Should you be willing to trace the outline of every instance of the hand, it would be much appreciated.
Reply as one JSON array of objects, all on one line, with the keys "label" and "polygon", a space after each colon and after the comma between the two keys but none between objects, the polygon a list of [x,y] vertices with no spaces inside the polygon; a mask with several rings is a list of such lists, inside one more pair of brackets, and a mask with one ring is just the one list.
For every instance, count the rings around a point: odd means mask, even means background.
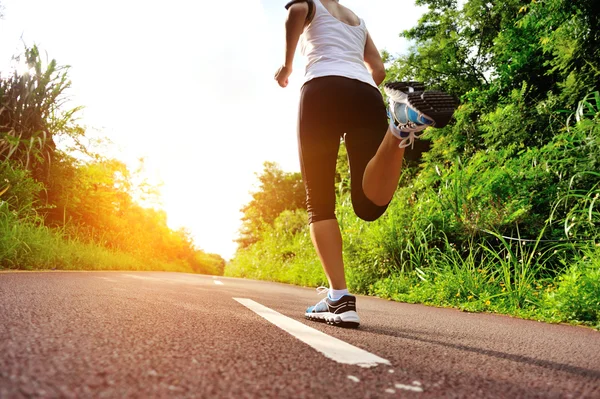
[{"label": "hand", "polygon": [[281,87],[286,88],[289,82],[289,76],[290,76],[292,72],[292,68],[287,66],[283,65],[277,71],[275,75],[275,79]]}]

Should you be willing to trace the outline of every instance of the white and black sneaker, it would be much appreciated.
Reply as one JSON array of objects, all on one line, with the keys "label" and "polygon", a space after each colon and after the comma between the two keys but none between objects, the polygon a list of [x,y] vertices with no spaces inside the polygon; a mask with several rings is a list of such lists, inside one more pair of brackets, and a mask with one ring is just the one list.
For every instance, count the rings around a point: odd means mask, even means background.
[{"label": "white and black sneaker", "polygon": [[356,311],[356,297],[352,295],[345,295],[337,300],[331,300],[328,295],[315,305],[308,307],[305,314],[305,318],[313,321],[324,322],[328,324],[341,327],[354,328],[358,327],[360,323],[359,317]]},{"label": "white and black sneaker", "polygon": [[419,137],[418,133],[429,127],[441,128],[447,125],[452,117],[458,105],[456,99],[449,94],[439,91],[426,91],[423,82],[391,82],[384,85],[384,90],[389,99],[389,109],[390,127],[393,134],[401,140],[400,148],[413,146],[414,140]]}]

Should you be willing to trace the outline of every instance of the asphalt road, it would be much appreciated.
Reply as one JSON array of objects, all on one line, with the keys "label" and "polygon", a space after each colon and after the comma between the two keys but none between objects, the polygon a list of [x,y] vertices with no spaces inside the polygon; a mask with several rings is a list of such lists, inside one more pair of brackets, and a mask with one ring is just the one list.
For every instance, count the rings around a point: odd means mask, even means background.
[{"label": "asphalt road", "polygon": [[[362,322],[360,329],[344,329],[304,320],[304,308],[320,299],[315,290],[265,282],[172,273],[120,272],[30,272],[22,273],[0,273],[0,398],[42,397],[105,398],[140,397],[265,398],[600,398],[600,333],[586,328],[547,324],[488,314],[475,314],[388,301],[358,296],[357,306]],[[381,361],[345,361],[341,358],[355,354],[373,357]],[[325,354],[326,348],[338,346],[334,353]]]}]

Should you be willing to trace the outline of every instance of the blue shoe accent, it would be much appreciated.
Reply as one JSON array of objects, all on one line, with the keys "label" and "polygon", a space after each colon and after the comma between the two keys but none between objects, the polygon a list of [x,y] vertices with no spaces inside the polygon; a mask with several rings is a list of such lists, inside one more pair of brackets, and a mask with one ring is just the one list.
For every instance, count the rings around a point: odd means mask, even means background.
[{"label": "blue shoe accent", "polygon": [[396,119],[400,125],[405,125],[410,122],[414,123],[418,125],[433,125],[434,121],[425,117],[416,110],[406,104],[402,103],[393,103],[394,107],[394,115]]},{"label": "blue shoe accent", "polygon": [[411,132],[400,130],[395,122],[395,118],[389,108],[388,107],[387,114],[388,118],[390,121],[390,126],[397,137],[401,139],[405,139],[409,138]]}]

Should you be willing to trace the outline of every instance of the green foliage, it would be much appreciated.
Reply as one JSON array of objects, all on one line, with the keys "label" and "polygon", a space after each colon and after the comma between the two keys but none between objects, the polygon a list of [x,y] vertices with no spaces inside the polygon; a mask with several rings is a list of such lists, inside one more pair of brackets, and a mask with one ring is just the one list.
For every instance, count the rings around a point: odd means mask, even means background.
[{"label": "green foliage", "polygon": [[547,302],[546,310],[551,318],[558,321],[573,321],[586,322],[600,328],[600,251],[597,247],[595,250],[588,250],[584,256],[575,264],[568,269],[564,274],[560,276],[557,289],[548,292],[546,296]]},{"label": "green foliage", "polygon": [[244,215],[242,219],[242,225],[239,238],[235,241],[244,248],[258,241],[263,231],[273,224],[278,215],[285,210],[305,209],[305,192],[300,173],[287,173],[282,171],[277,164],[270,162],[265,162],[263,172],[258,175],[259,187],[252,195],[252,200],[240,210]]},{"label": "green foliage", "polygon": [[35,179],[45,183],[48,175],[48,168],[52,161],[56,148],[55,139],[62,135],[76,137],[81,134],[81,129],[73,124],[73,116],[80,108],[64,110],[65,92],[70,85],[67,75],[68,67],[59,66],[55,60],[44,63],[37,47],[25,48],[25,53],[14,58],[14,62],[23,66],[27,71],[21,74],[15,70],[9,77],[4,78],[0,77],[0,160],[14,162],[31,171]]},{"label": "green foliage", "polygon": [[196,272],[194,268],[187,263],[182,261],[151,258],[141,258],[130,253],[112,250],[94,243],[87,243],[72,237],[67,236],[59,230],[49,228],[33,221],[17,217],[7,209],[7,203],[0,203],[0,269],[20,269],[29,270],[42,269],[79,270],[134,270]]},{"label": "green foliage", "polygon": [[29,172],[20,168],[11,162],[6,161],[0,164],[0,203],[6,204],[7,210],[20,217],[32,217],[36,215],[36,210],[38,206],[38,197],[44,188],[43,184],[36,181],[32,178]]},{"label": "green foliage", "polygon": [[[122,162],[95,154],[84,144],[85,130],[76,124],[76,114],[80,107],[65,109],[67,102],[66,92],[69,88],[68,67],[59,66],[55,60],[46,63],[42,60],[38,47],[25,48],[24,54],[14,58],[14,62],[26,71],[15,70],[7,77],[0,76],[0,267],[19,268],[62,268],[108,269],[173,270],[222,275],[226,263],[220,256],[206,253],[195,247],[189,234],[185,230],[174,231],[168,227],[165,211],[141,207],[134,197],[153,197],[154,188],[132,183],[135,177]],[[69,146],[58,148],[55,143],[58,138],[68,139]]]},{"label": "green foliage", "polygon": [[546,265],[552,257],[547,255],[557,250],[553,247],[543,249],[540,247],[543,230],[535,241],[532,243],[525,241],[510,242],[502,236],[496,233],[491,233],[501,242],[501,249],[483,245],[484,250],[495,260],[498,277],[512,307],[518,309],[526,306],[527,302],[531,302],[531,298],[534,284],[536,280],[544,276],[547,271]]},{"label": "green foliage", "polygon": [[310,233],[308,228],[306,211],[301,209],[283,211],[276,219],[273,224],[265,227],[259,240],[255,243],[245,248],[239,248],[234,259],[226,268],[224,275],[264,280],[272,280],[307,286],[316,286],[325,284],[326,279],[311,243]]}]

